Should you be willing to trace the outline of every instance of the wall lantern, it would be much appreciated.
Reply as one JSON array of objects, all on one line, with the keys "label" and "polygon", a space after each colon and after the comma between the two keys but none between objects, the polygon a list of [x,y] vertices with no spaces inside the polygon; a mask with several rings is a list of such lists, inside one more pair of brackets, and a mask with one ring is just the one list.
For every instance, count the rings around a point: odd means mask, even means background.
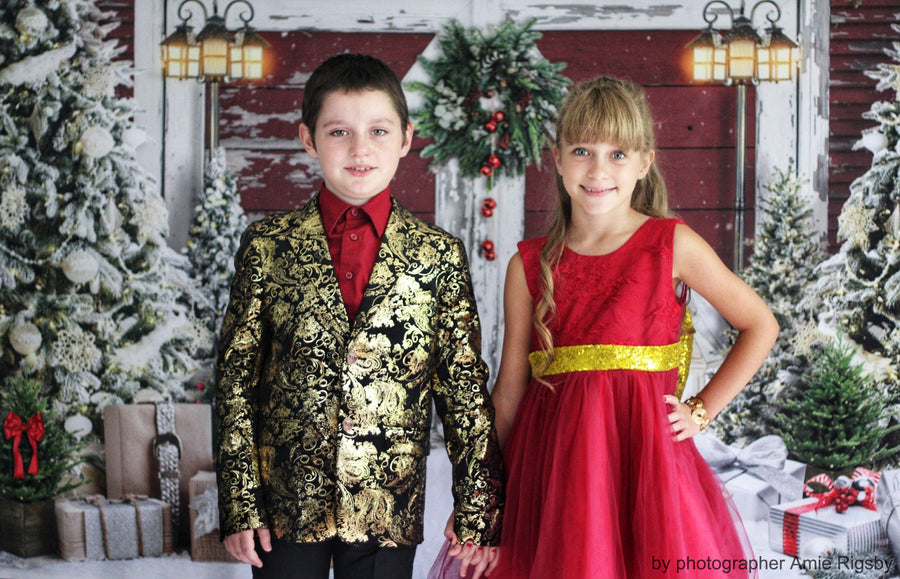
[{"label": "wall lantern", "polygon": [[[210,151],[218,147],[218,83],[227,80],[258,80],[264,77],[264,52],[271,45],[249,26],[255,14],[252,5],[246,0],[231,0],[220,16],[217,0],[212,1],[212,16],[200,0],[183,0],[178,7],[177,14],[181,22],[172,34],[161,42],[163,73],[166,77],[182,79],[192,78],[208,83],[210,104]],[[193,15],[190,4],[196,4],[202,10],[204,25],[199,34],[193,35],[193,27],[188,24]],[[243,29],[229,30],[226,25],[227,16],[231,8],[239,4],[243,8],[237,16],[243,24]]]},{"label": "wall lantern", "polygon": [[[747,84],[755,85],[762,81],[791,81],[799,59],[799,46],[776,25],[781,16],[781,10],[773,0],[761,0],[751,7],[749,17],[745,15],[745,2],[741,2],[738,14],[724,0],[712,0],[705,5],[702,15],[708,26],[685,47],[692,53],[692,77],[695,82],[718,82],[737,86],[736,131],[735,194],[734,270],[740,272],[744,265],[744,180],[746,168],[746,114]],[[754,15],[761,6],[769,9],[765,17],[770,26],[761,35],[753,26]],[[728,14],[732,25],[732,29],[718,30],[713,26],[720,14]]]}]

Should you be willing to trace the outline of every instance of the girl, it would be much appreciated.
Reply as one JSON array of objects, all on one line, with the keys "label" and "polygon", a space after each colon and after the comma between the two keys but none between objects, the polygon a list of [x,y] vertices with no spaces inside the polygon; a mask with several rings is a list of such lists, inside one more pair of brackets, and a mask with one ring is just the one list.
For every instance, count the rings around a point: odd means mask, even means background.
[{"label": "girl", "polygon": [[[710,246],[683,222],[669,217],[664,183],[655,163],[653,124],[643,89],[625,80],[602,77],[574,86],[560,110],[554,154],[557,171],[558,211],[548,236],[521,242],[509,265],[505,289],[505,332],[501,366],[493,395],[499,439],[504,448],[508,482],[499,561],[490,578],[636,578],[677,574],[690,577],[722,576],[753,557],[743,527],[721,484],[690,441],[741,390],[761,364],[777,337],[777,323],[765,303],[722,263]],[[675,395],[680,349],[679,339],[689,288],[703,295],[740,334],[718,371],[698,394],[682,403]]]}]

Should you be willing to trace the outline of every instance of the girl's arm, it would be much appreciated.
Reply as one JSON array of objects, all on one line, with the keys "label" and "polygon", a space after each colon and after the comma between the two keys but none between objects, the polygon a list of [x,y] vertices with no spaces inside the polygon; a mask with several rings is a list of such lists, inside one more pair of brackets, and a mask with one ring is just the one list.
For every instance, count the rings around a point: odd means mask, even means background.
[{"label": "girl's arm", "polygon": [[531,370],[528,358],[531,347],[531,341],[533,302],[527,286],[522,258],[517,252],[511,259],[507,271],[504,292],[504,336],[500,368],[492,394],[496,414],[495,423],[501,449],[505,446],[505,442],[519,403],[527,388],[531,377]]},{"label": "girl's arm", "polygon": [[[675,231],[673,277],[685,283],[702,296],[738,331],[738,337],[718,370],[703,389],[697,394],[711,418],[715,417],[743,388],[759,368],[775,342],[778,331],[778,325],[768,306],[747,284],[726,267],[706,241],[686,225],[678,224]],[[679,404],[674,413],[677,417],[670,417],[680,440],[696,434],[700,429],[690,418],[690,411],[685,404]]]}]

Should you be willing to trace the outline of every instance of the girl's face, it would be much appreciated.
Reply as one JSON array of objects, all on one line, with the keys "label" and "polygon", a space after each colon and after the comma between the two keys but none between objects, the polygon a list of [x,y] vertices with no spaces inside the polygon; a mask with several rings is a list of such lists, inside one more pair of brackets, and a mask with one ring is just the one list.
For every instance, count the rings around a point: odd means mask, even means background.
[{"label": "girl's face", "polygon": [[602,141],[583,143],[570,143],[566,142],[553,148],[557,170],[561,176],[566,190],[571,198],[573,213],[579,211],[589,215],[598,215],[623,213],[629,211],[632,193],[638,180],[646,176],[655,156],[655,152],[642,153],[634,150],[624,150],[614,144]]}]

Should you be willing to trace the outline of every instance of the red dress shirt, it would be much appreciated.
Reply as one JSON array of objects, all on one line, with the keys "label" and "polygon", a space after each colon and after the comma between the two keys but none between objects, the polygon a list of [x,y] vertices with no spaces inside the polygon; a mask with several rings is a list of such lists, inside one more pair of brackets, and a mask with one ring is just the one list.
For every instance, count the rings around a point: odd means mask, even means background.
[{"label": "red dress shirt", "polygon": [[319,196],[320,210],[329,248],[343,299],[349,319],[352,325],[359,310],[360,304],[379,250],[383,233],[386,227],[392,205],[389,189],[386,189],[361,206],[354,206],[345,202],[323,187]]}]

